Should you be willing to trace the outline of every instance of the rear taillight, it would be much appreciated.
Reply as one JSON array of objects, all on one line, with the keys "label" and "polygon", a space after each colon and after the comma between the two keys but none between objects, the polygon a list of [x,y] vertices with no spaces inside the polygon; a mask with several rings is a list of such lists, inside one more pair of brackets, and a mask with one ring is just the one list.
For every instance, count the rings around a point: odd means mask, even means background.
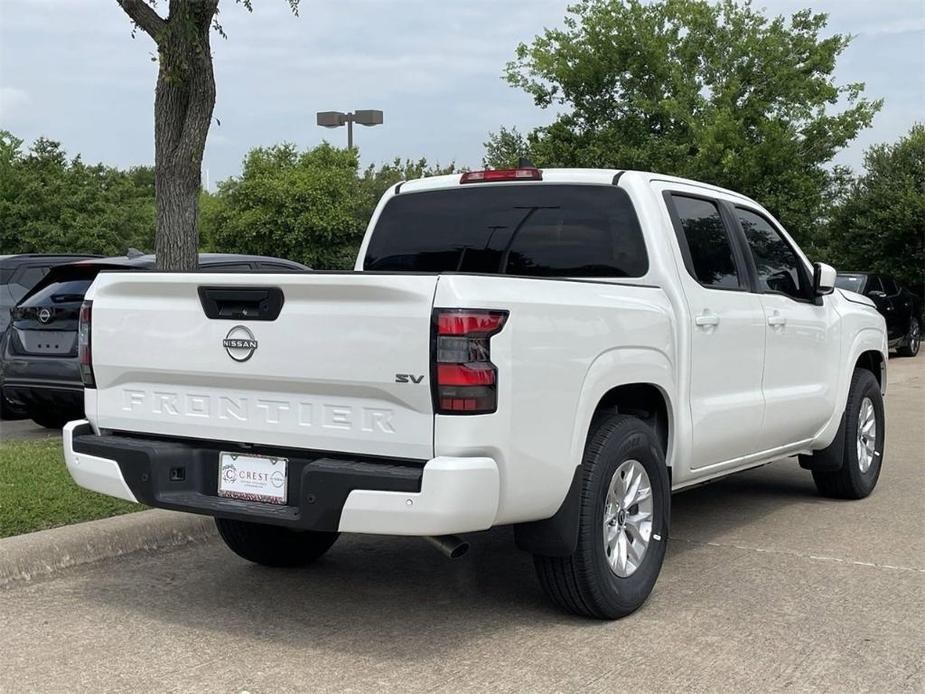
[{"label": "rear taillight", "polygon": [[78,329],[78,359],[81,378],[84,386],[88,388],[95,388],[95,379],[92,366],[91,333],[92,301],[86,299],[82,304],[79,312]]},{"label": "rear taillight", "polygon": [[498,369],[490,360],[490,337],[501,330],[508,316],[506,311],[463,309],[434,309],[433,391],[435,412],[439,414],[484,414],[494,412],[497,408],[497,391]]}]

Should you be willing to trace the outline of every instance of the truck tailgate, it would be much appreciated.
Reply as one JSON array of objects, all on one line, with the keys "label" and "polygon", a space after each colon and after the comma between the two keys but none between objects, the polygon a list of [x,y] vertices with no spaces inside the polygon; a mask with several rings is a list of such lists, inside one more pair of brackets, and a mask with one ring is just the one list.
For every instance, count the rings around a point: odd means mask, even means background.
[{"label": "truck tailgate", "polygon": [[[88,416],[98,428],[273,446],[426,459],[433,456],[433,411],[430,386],[430,324],[437,276],[344,274],[284,274],[272,275],[139,273],[101,273],[86,297],[92,300],[92,354],[97,393],[87,395]],[[235,296],[234,291],[273,288],[281,290],[284,302],[277,318],[269,320],[207,316],[199,290],[204,287],[215,296]],[[233,298],[227,304],[235,314]]]}]

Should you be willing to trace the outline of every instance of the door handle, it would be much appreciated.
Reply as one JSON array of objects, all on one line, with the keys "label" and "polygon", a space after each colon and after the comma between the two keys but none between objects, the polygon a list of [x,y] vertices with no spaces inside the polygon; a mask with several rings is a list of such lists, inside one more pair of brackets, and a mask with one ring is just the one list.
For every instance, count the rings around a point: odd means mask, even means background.
[{"label": "door handle", "polygon": [[695,325],[702,327],[712,327],[719,324],[719,316],[708,311],[704,311],[704,313],[695,317]]},{"label": "door handle", "polygon": [[782,327],[786,325],[787,321],[786,317],[783,316],[777,313],[775,313],[767,317],[767,322],[769,326],[776,327]]}]

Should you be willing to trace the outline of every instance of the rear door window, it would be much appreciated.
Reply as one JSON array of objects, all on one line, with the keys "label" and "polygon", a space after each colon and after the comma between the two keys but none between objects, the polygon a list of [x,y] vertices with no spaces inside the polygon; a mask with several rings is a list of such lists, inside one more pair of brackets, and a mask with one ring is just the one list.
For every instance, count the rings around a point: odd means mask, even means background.
[{"label": "rear door window", "polygon": [[683,251],[687,251],[688,269],[698,282],[706,287],[724,289],[738,289],[745,285],[736,263],[732,243],[718,206],[714,201],[677,194],[671,196],[683,236],[678,237]]},{"label": "rear door window", "polygon": [[371,238],[364,261],[365,271],[449,272],[570,277],[641,277],[648,271],[648,260],[642,232],[634,209],[626,191],[610,186],[543,184],[460,187],[448,190],[401,194],[391,199],[383,210]]}]

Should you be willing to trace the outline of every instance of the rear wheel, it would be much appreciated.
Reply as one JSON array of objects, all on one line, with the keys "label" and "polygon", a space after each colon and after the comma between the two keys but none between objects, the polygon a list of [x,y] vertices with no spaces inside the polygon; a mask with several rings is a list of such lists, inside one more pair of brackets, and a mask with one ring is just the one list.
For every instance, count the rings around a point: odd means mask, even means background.
[{"label": "rear wheel", "polygon": [[914,357],[918,354],[921,337],[920,333],[921,329],[918,319],[913,317],[910,322],[904,341],[904,345],[898,348],[897,353],[902,356]]},{"label": "rear wheel", "polygon": [[879,384],[873,374],[865,369],[856,369],[853,375],[846,406],[844,425],[845,433],[842,464],[838,470],[814,470],[812,474],[818,490],[822,495],[834,498],[859,499],[867,497],[875,488],[880,474],[884,447],[885,422],[883,402]]},{"label": "rear wheel", "polygon": [[625,415],[611,415],[599,421],[590,434],[582,465],[583,471],[578,543],[575,552],[567,557],[534,556],[535,567],[542,587],[552,602],[572,613],[600,619],[616,619],[630,614],[645,602],[656,581],[665,555],[670,513],[670,485],[663,454],[652,429],[638,418]]},{"label": "rear wheel", "polygon": [[269,567],[298,567],[307,565],[321,557],[337,540],[339,533],[333,532],[300,531],[278,526],[226,519],[216,517],[215,521],[221,538],[232,551],[246,560]]}]

